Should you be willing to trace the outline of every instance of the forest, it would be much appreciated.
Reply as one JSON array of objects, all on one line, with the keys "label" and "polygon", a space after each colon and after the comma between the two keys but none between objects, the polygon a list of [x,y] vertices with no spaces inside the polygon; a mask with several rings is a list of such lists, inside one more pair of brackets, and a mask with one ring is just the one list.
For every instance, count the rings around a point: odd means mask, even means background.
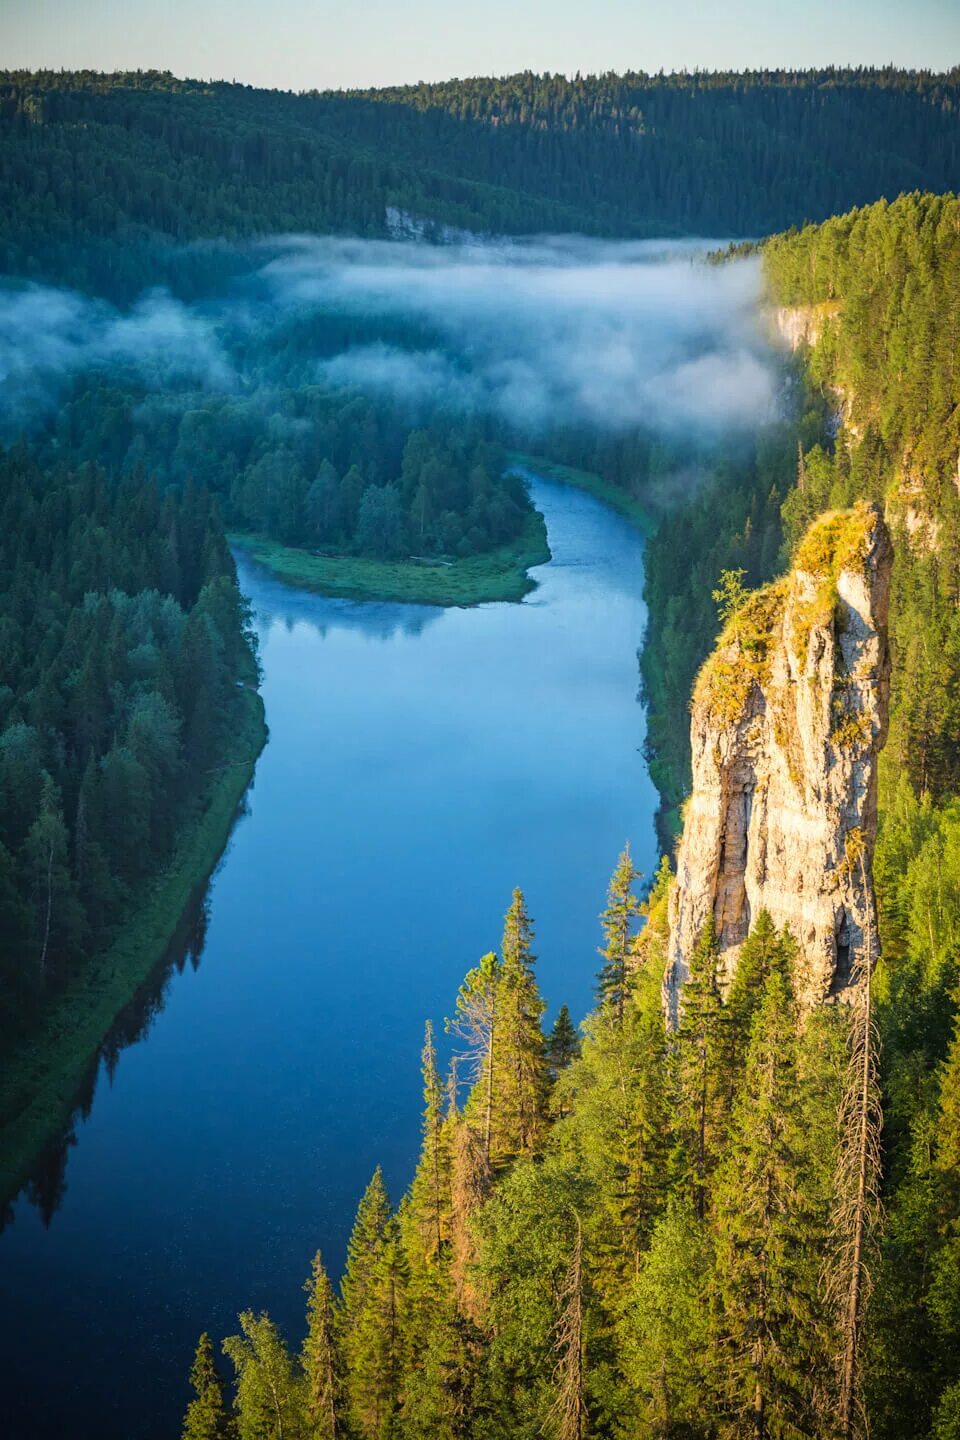
[{"label": "forest", "polygon": [[223,763],[255,753],[262,742],[245,693],[257,685],[257,667],[246,614],[215,503],[208,492],[189,484],[176,492],[138,475],[115,485],[95,465],[40,465],[26,447],[16,446],[0,456],[0,928],[4,938],[0,984],[0,1034],[6,1047],[28,1034],[39,1013],[108,940],[173,852],[182,831],[202,813]]},{"label": "forest", "polygon": [[[694,679],[718,632],[718,605],[782,571],[811,520],[863,497],[884,503],[894,533],[893,692],[875,867],[882,945],[866,1025],[857,1007],[826,1007],[801,1023],[790,979],[795,942],[759,915],[726,994],[709,930],[692,956],[680,1030],[665,1031],[660,997],[671,874],[666,861],[647,892],[624,852],[603,909],[596,1007],[579,1028],[564,1006],[545,1032],[531,915],[515,891],[500,945],[469,968],[446,1023],[458,1060],[441,1076],[432,1026],[424,1037],[422,1148],[412,1186],[394,1205],[377,1170],[360,1202],[345,1271],[336,1289],[318,1254],[307,1280],[306,1338],[292,1349],[268,1315],[246,1311],[222,1347],[200,1338],[183,1434],[191,1440],[396,1440],[400,1437],[712,1440],[732,1436],[957,1440],[960,1432],[960,1041],[956,1020],[960,923],[960,497],[960,201],[948,193],[960,170],[958,75],[885,70],[563,78],[536,74],[371,92],[288,94],[146,72],[0,74],[0,269],[5,300],[64,285],[104,306],[135,307],[150,286],[207,306],[250,277],[254,241],[297,229],[441,243],[455,231],[738,237],[761,258],[769,304],[799,309],[808,339],[787,369],[781,418],[750,437],[603,433],[570,422],[542,439],[550,460],[591,470],[658,515],[645,559],[650,628],[641,663],[663,850],[669,850],[689,783],[688,703]],[[316,358],[385,332],[330,309],[263,328],[219,327],[236,383],[211,386],[191,373],[164,384],[130,354],[57,377],[51,404],[4,407],[0,510],[0,1043],[15,1046],[134,913],[230,766],[249,763],[262,741],[255,647],[227,541],[228,527],[324,554],[441,560],[482,555],[522,535],[533,507],[505,460],[516,435],[503,421],[425,401],[418,408],[318,379]],[[850,1053],[872,1057],[860,1072],[874,1122],[868,1181],[856,1202],[872,1286],[852,1331],[848,1311]],[[396,320],[391,337],[401,346],[441,343],[429,329]]]},{"label": "forest", "polygon": [[757,236],[913,189],[948,190],[955,182],[960,155],[956,126],[958,72],[937,75],[893,69],[578,77],[525,74],[392,90],[296,94],[178,79],[168,73],[2,72],[0,81],[0,272],[71,285],[125,303],[149,283],[188,293],[236,263],[220,246],[185,249],[185,242],[237,240],[294,231],[386,235],[392,224],[442,239],[443,226],[499,234],[574,233],[627,235]]},{"label": "forest", "polygon": [[[960,1432],[960,1062],[956,980],[960,931],[960,818],[956,805],[957,428],[958,200],[914,194],[766,241],[762,251],[771,301],[798,307],[811,323],[797,361],[794,428],[766,438],[735,488],[721,460],[699,497],[653,538],[649,574],[654,660],[669,679],[651,698],[660,726],[682,723],[681,677],[694,671],[716,634],[716,600],[783,567],[813,517],[862,496],[885,501],[897,552],[890,623],[894,679],[890,739],[882,759],[880,832],[875,865],[882,956],[858,1004],[818,1008],[801,1024],[790,982],[796,942],[758,914],[731,986],[721,987],[716,943],[708,927],[695,948],[678,1031],[665,1031],[661,996],[671,871],[666,860],[645,898],[628,851],[619,857],[603,912],[596,1007],[578,1031],[564,1006],[546,1034],[527,902],[515,891],[500,946],[468,971],[447,1024],[457,1052],[450,1076],[439,1075],[432,1026],[424,1037],[422,1151],[412,1186],[394,1207],[377,1170],[360,1202],[343,1278],[335,1290],[318,1254],[307,1280],[306,1339],[292,1352],[268,1315],[245,1311],[224,1346],[231,1382],[208,1335],[198,1342],[184,1436],[395,1436],[850,1437],[951,1440]],[[684,602],[695,574],[707,593],[696,602],[702,622],[673,668],[663,662],[658,617]],[[850,1308],[853,1218],[867,1292]],[[850,1170],[851,1115],[867,1115],[859,1172]]]}]

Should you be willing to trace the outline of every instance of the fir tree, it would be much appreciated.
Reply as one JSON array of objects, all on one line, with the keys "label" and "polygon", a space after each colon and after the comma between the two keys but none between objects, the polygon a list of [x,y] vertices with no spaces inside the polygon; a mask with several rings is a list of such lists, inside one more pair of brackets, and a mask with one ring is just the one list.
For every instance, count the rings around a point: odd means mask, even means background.
[{"label": "fir tree", "polygon": [[224,1383],[216,1367],[213,1346],[209,1335],[205,1333],[200,1336],[190,1376],[190,1382],[196,1397],[189,1403],[183,1424],[182,1440],[228,1440],[233,1433],[233,1427],[224,1402]]},{"label": "fir tree", "polygon": [[428,1261],[438,1261],[443,1243],[448,1237],[450,1199],[450,1127],[445,1124],[443,1087],[438,1070],[432,1023],[428,1020],[425,1026],[424,1044],[421,1055],[421,1070],[423,1081],[423,1108],[421,1153],[410,1194],[410,1209],[418,1229],[420,1254]]},{"label": "fir tree", "polygon": [[318,1251],[313,1259],[311,1275],[304,1287],[308,1294],[307,1311],[307,1332],[301,1355],[301,1362],[304,1378],[304,1401],[305,1435],[310,1440],[337,1440],[342,1433],[339,1418],[341,1383],[335,1333],[334,1294],[320,1255]]},{"label": "fir tree", "polygon": [[380,1168],[378,1166],[360,1203],[348,1247],[347,1263],[341,1286],[341,1301],[337,1313],[337,1334],[344,1367],[344,1391],[350,1425],[366,1440],[385,1440],[395,1419],[399,1400],[399,1383],[402,1364],[401,1305],[405,1272],[396,1218],[392,1215]]},{"label": "fir tree", "polygon": [[725,1125],[724,1102],[726,1093],[724,1017],[717,976],[719,956],[712,916],[706,924],[689,963],[689,975],[683,990],[681,1014],[674,1054],[678,1096],[678,1122],[682,1167],[688,1180],[696,1214],[701,1220],[706,1212],[708,1180],[716,1163]]},{"label": "fir tree", "polygon": [[502,944],[499,996],[500,1016],[499,1024],[500,1042],[499,1061],[495,1070],[496,1103],[501,1119],[497,1141],[498,1161],[531,1154],[541,1137],[544,1125],[547,1078],[541,1022],[546,1007],[539,994],[534,973],[535,957],[532,951],[533,928],[522,892],[516,888],[506,915]]},{"label": "fir tree", "polygon": [[617,1025],[622,1024],[625,1006],[630,983],[630,952],[635,923],[641,912],[640,902],[633,892],[633,884],[640,877],[632,862],[628,844],[620,855],[610,882],[606,907],[600,916],[604,937],[604,944],[600,951],[604,963],[598,975],[597,995],[601,1005],[612,1017]]},{"label": "fir tree", "polygon": [[572,1021],[568,1006],[564,1003],[559,1009],[546,1044],[546,1050],[551,1076],[553,1080],[579,1056],[581,1049],[581,1038]]},{"label": "fir tree", "polygon": [[823,1243],[824,1219],[812,1207],[804,1188],[807,1166],[799,1118],[796,1017],[790,991],[782,974],[773,971],[755,1017],[727,1153],[715,1179],[712,1221],[717,1257],[716,1280],[721,1349],[720,1386],[736,1423],[735,1432],[761,1439],[809,1433],[812,1413],[812,1381],[826,1364],[818,1304],[818,1257]]}]

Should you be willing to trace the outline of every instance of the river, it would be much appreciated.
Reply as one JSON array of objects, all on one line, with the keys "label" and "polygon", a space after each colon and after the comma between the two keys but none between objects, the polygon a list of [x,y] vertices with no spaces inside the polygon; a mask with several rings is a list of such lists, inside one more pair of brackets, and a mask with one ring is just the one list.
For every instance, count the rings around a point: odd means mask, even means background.
[{"label": "river", "polygon": [[553,560],[535,572],[539,587],[521,604],[458,610],[338,601],[291,589],[241,562],[241,583],[256,609],[270,737],[224,859],[168,962],[120,1025],[88,1087],[71,1136],[43,1165],[0,1236],[0,1309],[5,1376],[2,1432],[10,1440],[175,1440],[188,1394],[186,1378],[198,1333],[232,1334],[240,1307],[267,1308],[298,1344],[302,1325],[302,1285],[317,1247],[339,1274],[356,1202],[378,1161],[396,1201],[411,1177],[418,1147],[422,1024],[429,1015],[441,1031],[464,971],[497,942],[513,886],[523,887],[536,925],[539,980],[552,1015],[562,1001],[580,1018],[591,1006],[604,887],[625,840],[647,875],[655,864],[654,791],[645,767],[636,653],[644,628],[641,539],[627,523],[584,493],[535,479],[533,498],[546,517]]}]

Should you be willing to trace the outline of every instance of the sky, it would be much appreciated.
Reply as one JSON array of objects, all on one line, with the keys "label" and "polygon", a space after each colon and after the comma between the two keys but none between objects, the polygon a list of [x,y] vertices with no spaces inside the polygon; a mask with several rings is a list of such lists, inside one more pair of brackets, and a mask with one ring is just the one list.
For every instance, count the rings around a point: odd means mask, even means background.
[{"label": "sky", "polygon": [[359,87],[531,70],[586,74],[612,70],[791,68],[830,64],[896,65],[941,70],[960,63],[960,0],[588,0],[292,0],[0,0],[0,67],[15,68],[168,69],[181,76],[232,79],[255,85],[295,89]]}]

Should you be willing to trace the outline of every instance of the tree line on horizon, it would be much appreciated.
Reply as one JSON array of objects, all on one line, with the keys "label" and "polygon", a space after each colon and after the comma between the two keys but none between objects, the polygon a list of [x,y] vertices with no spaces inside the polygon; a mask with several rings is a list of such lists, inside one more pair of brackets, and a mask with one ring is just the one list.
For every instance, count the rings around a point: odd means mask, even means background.
[{"label": "tree line on horizon", "polygon": [[122,302],[134,298],[145,262],[157,282],[185,291],[236,263],[215,247],[185,248],[185,241],[246,239],[289,231],[330,231],[372,236],[389,234],[390,213],[405,214],[438,239],[444,226],[498,234],[569,232],[624,236],[703,235],[756,237],[914,189],[950,190],[960,183],[960,144],[956,124],[960,85],[957,70],[935,73],[871,69],[597,76],[518,75],[365,91],[293,93],[173,77],[168,72],[0,71],[0,272],[72,285]]}]

